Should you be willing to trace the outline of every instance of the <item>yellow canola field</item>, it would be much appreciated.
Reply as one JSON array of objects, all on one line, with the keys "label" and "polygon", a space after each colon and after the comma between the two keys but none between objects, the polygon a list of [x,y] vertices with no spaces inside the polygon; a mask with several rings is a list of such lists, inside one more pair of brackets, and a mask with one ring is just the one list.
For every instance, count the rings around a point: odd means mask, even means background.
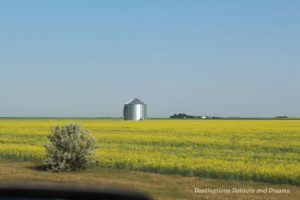
[{"label": "yellow canola field", "polygon": [[97,153],[98,167],[121,168],[150,172],[227,179],[250,180],[277,183],[284,183],[300,185],[300,120],[156,120],[134,121],[92,119],[0,119],[0,158],[4,159],[25,160],[43,160],[45,153],[43,145],[48,142],[47,137],[50,133],[50,128],[54,126],[74,122],[80,123],[83,127],[89,130],[97,140]]}]

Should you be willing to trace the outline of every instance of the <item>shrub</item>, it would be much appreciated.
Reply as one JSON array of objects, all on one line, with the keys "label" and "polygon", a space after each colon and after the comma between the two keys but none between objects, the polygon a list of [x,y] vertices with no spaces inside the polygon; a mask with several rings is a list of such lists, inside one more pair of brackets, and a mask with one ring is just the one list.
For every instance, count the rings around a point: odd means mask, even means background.
[{"label": "shrub", "polygon": [[81,128],[79,124],[67,124],[62,126],[57,126],[52,129],[52,134],[48,137],[51,143],[45,145],[46,151],[46,158],[44,161],[44,165],[47,170],[54,171],[71,171],[85,169],[94,162],[95,139],[91,136],[87,130]]}]

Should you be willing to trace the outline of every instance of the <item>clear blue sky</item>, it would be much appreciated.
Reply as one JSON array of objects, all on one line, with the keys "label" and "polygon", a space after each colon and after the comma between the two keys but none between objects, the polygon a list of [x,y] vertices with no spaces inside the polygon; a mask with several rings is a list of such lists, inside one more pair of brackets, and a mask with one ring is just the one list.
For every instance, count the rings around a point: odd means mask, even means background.
[{"label": "clear blue sky", "polygon": [[148,104],[150,117],[166,117],[174,113],[182,112],[197,115],[238,116],[248,117],[285,115],[300,116],[300,0],[253,0],[249,1],[231,0],[216,1],[210,0],[159,0],[139,1],[125,0],[121,1],[63,0],[42,1],[38,0],[0,0],[0,116],[51,116],[74,117],[121,116],[123,103],[136,96]]}]

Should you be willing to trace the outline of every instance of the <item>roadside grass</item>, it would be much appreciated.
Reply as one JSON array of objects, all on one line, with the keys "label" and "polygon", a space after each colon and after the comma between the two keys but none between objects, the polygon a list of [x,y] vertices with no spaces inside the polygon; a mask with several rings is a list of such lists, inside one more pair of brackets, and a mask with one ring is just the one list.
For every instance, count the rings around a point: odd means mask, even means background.
[{"label": "roadside grass", "polygon": [[[22,183],[27,184],[31,183],[40,184],[76,184],[78,185],[121,188],[141,191],[149,195],[154,199],[159,200],[185,200],[218,199],[227,200],[232,199],[251,200],[260,199],[287,200],[300,199],[300,187],[288,185],[269,184],[245,181],[230,181],[211,179],[207,179],[196,177],[189,177],[177,175],[165,175],[141,172],[137,172],[121,169],[91,169],[86,171],[57,173],[42,171],[38,169],[40,162],[25,162],[6,160],[0,160],[0,183]],[[208,188],[215,189],[219,188],[226,189],[238,188],[247,189],[262,189],[267,188],[290,189],[290,194],[284,194],[271,193],[263,194],[198,194],[194,192],[194,188]]]}]

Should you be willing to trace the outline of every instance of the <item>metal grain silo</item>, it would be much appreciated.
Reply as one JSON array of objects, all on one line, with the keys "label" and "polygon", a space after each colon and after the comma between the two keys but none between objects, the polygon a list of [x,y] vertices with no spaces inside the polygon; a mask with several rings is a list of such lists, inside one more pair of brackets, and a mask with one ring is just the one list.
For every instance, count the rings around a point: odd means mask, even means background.
[{"label": "metal grain silo", "polygon": [[139,100],[140,99],[134,98],[136,99],[131,100],[128,102],[124,104],[123,112],[124,120],[143,120],[147,119],[147,108],[146,104]]}]

